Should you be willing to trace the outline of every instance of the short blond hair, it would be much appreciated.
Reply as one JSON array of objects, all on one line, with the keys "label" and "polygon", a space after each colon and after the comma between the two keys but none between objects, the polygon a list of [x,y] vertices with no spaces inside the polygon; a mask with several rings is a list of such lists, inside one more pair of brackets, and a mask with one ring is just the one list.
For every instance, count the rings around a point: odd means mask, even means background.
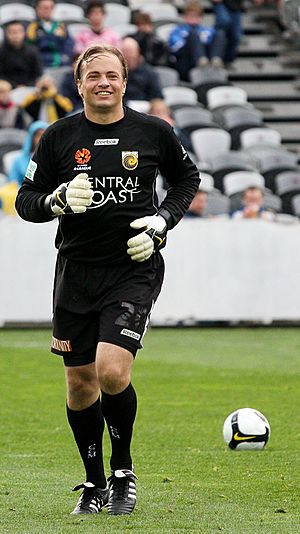
[{"label": "short blond hair", "polygon": [[75,64],[74,71],[74,76],[76,84],[78,80],[81,80],[83,63],[88,61],[92,56],[104,54],[109,53],[116,56],[119,60],[122,66],[123,72],[123,79],[127,81],[128,75],[128,68],[127,63],[122,53],[118,48],[111,45],[102,44],[98,45],[93,45],[86,49],[83,53],[79,55]]}]

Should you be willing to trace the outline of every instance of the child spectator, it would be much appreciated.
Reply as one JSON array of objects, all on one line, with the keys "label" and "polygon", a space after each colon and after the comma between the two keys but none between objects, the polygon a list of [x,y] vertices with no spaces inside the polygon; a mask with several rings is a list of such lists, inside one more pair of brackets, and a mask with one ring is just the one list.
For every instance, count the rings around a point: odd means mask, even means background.
[{"label": "child spectator", "polygon": [[20,154],[16,156],[12,163],[10,171],[8,175],[8,182],[16,182],[18,187],[20,187],[23,181],[27,167],[32,155],[38,144],[42,135],[46,128],[47,128],[48,124],[42,121],[34,121],[30,126],[28,130],[28,134],[26,138],[22,148]]},{"label": "child spectator", "polygon": [[40,53],[44,68],[71,65],[73,54],[73,41],[68,32],[66,25],[62,22],[56,21],[52,19],[53,10],[55,5],[54,0],[36,0],[36,20],[30,23],[27,29],[27,39],[29,43],[36,46]]},{"label": "child spectator", "polygon": [[190,1],[185,7],[183,16],[184,22],[175,27],[170,34],[168,43],[175,60],[175,67],[178,71],[182,80],[189,81],[189,70],[197,66],[202,67],[206,67],[211,62],[212,66],[217,67],[222,67],[225,49],[225,35],[224,31],[216,28],[203,25],[202,19],[203,17],[203,10],[197,1]]},{"label": "child spectator", "polygon": [[82,52],[89,46],[99,43],[109,44],[120,48],[121,44],[121,37],[112,29],[104,26],[105,14],[105,8],[104,3],[100,0],[90,0],[86,7],[85,13],[90,25],[90,28],[85,28],[74,37],[75,44],[74,53],[79,54]]},{"label": "child spectator", "polygon": [[25,42],[26,33],[23,24],[17,21],[12,21],[7,24],[4,29],[4,40],[0,48],[0,78],[9,81],[13,87],[22,86],[33,86],[37,78],[41,76],[42,72],[42,62],[38,51],[34,46],[30,45]]},{"label": "child spectator", "polygon": [[170,63],[170,53],[169,48],[166,43],[157,37],[155,33],[153,23],[151,17],[148,13],[138,12],[134,18],[134,22],[138,29],[136,33],[129,35],[138,42],[141,52],[147,63],[154,65],[159,65],[168,66]]},{"label": "child spectator", "polygon": [[274,220],[274,213],[271,211],[263,207],[264,197],[263,191],[257,187],[249,187],[243,192],[242,201],[242,207],[238,210],[234,211],[232,214],[232,219],[240,219],[244,218],[248,219],[255,218],[262,218],[268,220]]}]

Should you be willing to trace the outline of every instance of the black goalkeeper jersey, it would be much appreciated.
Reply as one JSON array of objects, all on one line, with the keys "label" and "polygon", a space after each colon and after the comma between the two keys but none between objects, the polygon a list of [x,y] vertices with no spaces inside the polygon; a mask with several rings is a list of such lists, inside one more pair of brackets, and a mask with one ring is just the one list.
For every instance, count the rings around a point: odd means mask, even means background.
[{"label": "black goalkeeper jersey", "polygon": [[98,264],[116,264],[131,261],[127,253],[127,240],[136,233],[129,226],[134,219],[157,213],[158,209],[155,183],[158,171],[164,176],[169,185],[167,195],[160,207],[170,230],[178,223],[187,209],[198,187],[199,181],[199,173],[178,140],[171,126],[160,119],[125,108],[125,115],[121,120],[107,125],[97,124],[90,121],[81,113],[57,121],[46,130],[28,167],[24,181],[19,191],[16,202],[16,210],[23,219],[33,222],[45,222],[52,219],[45,210],[44,205],[47,195],[52,193],[61,183],[68,182],[81,172],[87,172],[95,192],[92,204],[84,214],[65,215],[59,216],[59,224],[55,244],[62,255],[73,260]]}]

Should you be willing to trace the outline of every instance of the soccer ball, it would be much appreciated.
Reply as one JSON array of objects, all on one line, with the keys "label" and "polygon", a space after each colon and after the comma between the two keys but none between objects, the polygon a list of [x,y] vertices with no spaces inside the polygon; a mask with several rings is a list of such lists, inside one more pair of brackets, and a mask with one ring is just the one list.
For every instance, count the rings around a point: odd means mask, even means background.
[{"label": "soccer ball", "polygon": [[270,426],[268,421],[265,416],[256,409],[248,408],[243,408],[237,410],[229,415],[224,422],[223,431],[224,440],[231,449],[238,450],[262,450],[266,445],[270,436]]}]

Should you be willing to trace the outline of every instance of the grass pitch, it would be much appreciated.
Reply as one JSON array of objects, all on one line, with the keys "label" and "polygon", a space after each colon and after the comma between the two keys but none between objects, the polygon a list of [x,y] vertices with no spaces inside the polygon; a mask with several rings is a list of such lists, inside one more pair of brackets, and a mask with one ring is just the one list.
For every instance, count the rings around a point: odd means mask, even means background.
[{"label": "grass pitch", "polygon": [[[132,451],[138,479],[138,504],[132,516],[110,517],[105,511],[98,515],[86,517],[68,515],[78,499],[69,489],[83,480],[83,472],[78,454],[65,418],[65,390],[61,358],[49,354],[50,331],[0,331],[0,390],[1,398],[0,467],[0,533],[16,534],[123,533],[130,531],[144,534],[183,532],[241,534],[296,534],[300,532],[300,460],[299,447],[300,429],[299,400],[300,345],[298,329],[151,329],[145,339],[145,349],[138,354],[133,373],[133,381],[138,394],[139,406]],[[256,408],[265,414],[271,425],[271,437],[265,451],[230,451],[222,440],[222,427],[226,416],[235,409],[248,406]],[[108,470],[109,440],[105,435],[105,456]]]}]

